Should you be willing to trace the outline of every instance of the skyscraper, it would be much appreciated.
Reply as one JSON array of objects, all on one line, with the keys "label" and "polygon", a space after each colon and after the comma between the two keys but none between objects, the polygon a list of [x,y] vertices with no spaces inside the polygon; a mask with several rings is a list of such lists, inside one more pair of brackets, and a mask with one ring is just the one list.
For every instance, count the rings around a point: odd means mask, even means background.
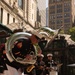
[{"label": "skyscraper", "polygon": [[41,16],[41,26],[46,26],[46,0],[37,0],[38,4],[39,13]]},{"label": "skyscraper", "polygon": [[49,8],[49,27],[51,27],[53,29],[57,29],[61,26],[63,25],[63,29],[66,33],[68,30],[68,29],[72,27],[72,25],[74,22],[75,11],[74,4],[74,0],[49,0],[48,6]]},{"label": "skyscraper", "polygon": [[48,12],[49,14],[48,10],[49,10],[47,6],[46,11],[46,24],[47,28],[49,25],[49,17],[48,14],[49,16]]}]

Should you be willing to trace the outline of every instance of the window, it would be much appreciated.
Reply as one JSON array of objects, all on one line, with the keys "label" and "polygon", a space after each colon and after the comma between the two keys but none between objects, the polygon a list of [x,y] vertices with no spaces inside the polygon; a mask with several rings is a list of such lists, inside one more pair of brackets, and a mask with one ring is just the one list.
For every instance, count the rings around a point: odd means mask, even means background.
[{"label": "window", "polygon": [[51,15],[50,18],[51,19],[55,19],[55,15]]},{"label": "window", "polygon": [[70,17],[70,13],[66,13],[65,12],[64,17]]},{"label": "window", "polygon": [[66,24],[63,26],[68,27],[70,26],[70,24]]},{"label": "window", "polygon": [[55,24],[55,20],[53,20],[49,22],[51,23],[49,24]]},{"label": "window", "polygon": [[62,4],[60,4],[56,6],[58,7],[56,8],[62,8]]},{"label": "window", "polygon": [[63,17],[62,14],[57,14],[57,18],[62,18]]},{"label": "window", "polygon": [[56,0],[58,2],[63,0]]},{"label": "window", "polygon": [[57,20],[57,24],[62,24],[63,20]]},{"label": "window", "polygon": [[69,3],[64,3],[64,7],[70,7],[72,5]]},{"label": "window", "polygon": [[70,18],[66,18],[68,19],[64,19],[65,24],[66,23],[70,23]]},{"label": "window", "polygon": [[0,9],[0,23],[1,21],[1,7]]},{"label": "window", "polygon": [[7,24],[9,24],[9,12],[7,15]]},{"label": "window", "polygon": [[32,10],[33,8],[33,2],[32,4]]},{"label": "window", "polygon": [[70,12],[71,10],[71,8],[66,8],[65,7],[64,12]]},{"label": "window", "polygon": [[57,0],[49,0],[50,2],[48,3],[52,3],[56,1]]},{"label": "window", "polygon": [[22,10],[23,8],[23,0],[18,0],[18,5]]},{"label": "window", "polygon": [[33,13],[32,15],[32,20],[33,18]]},{"label": "window", "polygon": [[3,16],[3,8],[1,8],[0,11],[0,21],[2,24]]},{"label": "window", "polygon": [[51,6],[50,5],[50,9],[55,9],[55,5]]},{"label": "window", "polygon": [[56,26],[58,30],[62,25],[63,24],[58,24]]},{"label": "window", "polygon": [[57,13],[62,13],[62,9],[57,9]]},{"label": "window", "polygon": [[15,23],[15,18],[13,18],[13,23]]},{"label": "window", "polygon": [[55,14],[55,10],[50,10],[50,14]]}]

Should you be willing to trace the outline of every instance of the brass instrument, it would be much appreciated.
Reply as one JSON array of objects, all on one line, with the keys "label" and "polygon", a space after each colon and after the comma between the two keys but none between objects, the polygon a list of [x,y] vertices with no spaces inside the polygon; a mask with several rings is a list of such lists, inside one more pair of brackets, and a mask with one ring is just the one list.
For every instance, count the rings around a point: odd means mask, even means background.
[{"label": "brass instrument", "polygon": [[27,67],[26,71],[29,73],[36,67],[33,65],[31,65]]},{"label": "brass instrument", "polygon": [[[19,57],[15,58],[12,52],[12,48],[14,44],[15,41],[21,39],[26,39],[26,40],[30,38],[32,35],[33,34],[22,32],[17,33],[13,34],[11,37],[10,36],[6,44],[6,55],[9,61],[11,62],[15,61],[19,63],[24,65],[27,64],[34,64],[36,61],[36,48],[34,52],[31,51],[29,54],[29,57],[31,57],[31,59],[28,59],[28,55],[26,58],[21,58]],[[23,56],[24,56],[24,55],[23,54]]]},{"label": "brass instrument", "polygon": [[[25,32],[18,32],[20,33],[16,33],[9,37],[7,42],[6,45],[6,55],[8,59],[11,63],[14,61],[21,64],[25,66],[26,65],[31,65],[29,66],[28,66],[26,70],[27,72],[31,72],[35,66],[34,65],[37,59],[37,55],[38,49],[37,47],[41,48],[38,46],[37,38],[36,40],[35,36],[33,34]],[[30,53],[26,55],[23,55],[19,53],[21,52],[18,52],[14,54],[20,54],[21,56],[26,56],[23,58],[21,58],[17,55],[17,59],[13,54],[13,53],[12,49],[14,44],[16,40],[20,40],[21,39],[25,39],[26,40],[31,39],[32,45],[33,43],[34,51],[30,51]],[[34,41],[35,38],[36,42]],[[33,35],[34,36],[34,40],[33,37]]]},{"label": "brass instrument", "polygon": [[[59,30],[51,30],[51,28],[48,28],[48,27],[41,27],[40,29],[37,30],[31,31],[31,33],[28,33],[28,32],[18,32],[18,33],[14,33],[12,36],[9,37],[6,44],[6,55],[8,59],[11,62],[15,61],[15,62],[22,64],[22,65],[26,65],[29,64],[30,66],[26,69],[27,70],[27,72],[31,72],[34,67],[35,67],[34,65],[37,59],[37,55],[40,52],[38,51],[41,48],[39,47],[37,38],[35,36],[37,36],[38,38],[42,38],[43,37],[43,34],[47,40],[49,40],[49,43],[51,39],[54,39],[56,34],[57,35],[59,33]],[[15,56],[13,55],[12,49],[15,42],[16,41],[22,39],[28,40],[28,39],[31,40],[31,42],[34,48],[34,51],[30,51],[30,53],[26,55],[26,54],[24,58],[21,58],[17,56],[17,58],[15,58]],[[54,34],[51,34],[52,31]],[[58,32],[56,33],[56,31]],[[52,36],[51,38],[50,36]],[[19,54],[22,55],[22,54]],[[29,56],[29,59],[28,59]],[[35,38],[33,39],[33,38]],[[53,37],[54,36],[54,37]],[[24,55],[23,55],[24,56]],[[27,56],[27,57],[26,57]],[[31,58],[31,59],[30,59]]]}]

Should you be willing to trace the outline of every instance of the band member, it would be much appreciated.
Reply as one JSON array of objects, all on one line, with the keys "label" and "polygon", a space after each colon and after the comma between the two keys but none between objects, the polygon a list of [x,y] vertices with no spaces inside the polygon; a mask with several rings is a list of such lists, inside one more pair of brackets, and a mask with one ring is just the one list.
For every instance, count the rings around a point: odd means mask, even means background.
[{"label": "band member", "polygon": [[52,71],[56,71],[57,69],[56,65],[57,66],[56,62],[54,62],[53,58],[52,60],[53,54],[49,53],[48,55],[47,53],[47,58],[48,58],[46,62],[46,75],[51,75],[50,72]]},{"label": "band member", "polygon": [[0,73],[3,73],[5,69],[6,71],[7,69],[5,61],[5,44],[3,42],[0,46]]},{"label": "band member", "polygon": [[42,54],[38,54],[38,57],[36,65],[36,75],[44,75],[45,73],[44,74],[45,70],[45,62],[43,60],[44,55]]},{"label": "band member", "polygon": [[[19,60],[20,59],[24,60],[23,59],[31,60],[32,58],[32,54],[34,54],[34,48],[31,43],[30,40],[26,39],[27,40],[23,39],[21,41],[20,39],[17,43],[17,41],[15,42],[15,46],[14,46],[12,51],[14,56],[15,56],[15,58]],[[30,64],[26,64],[24,67],[23,65],[21,66],[19,65],[21,70],[25,73],[23,74],[30,75],[36,75],[35,70],[35,68],[33,68],[29,73],[27,69],[29,68],[32,69],[30,68],[35,67]],[[30,55],[30,53],[31,53],[31,54]]]},{"label": "band member", "polygon": [[15,58],[19,57],[24,59],[25,57],[26,59],[27,55],[29,55],[31,51],[34,52],[35,51],[33,46],[32,45],[30,40],[26,39],[27,40],[23,39],[21,40],[19,40],[15,45],[12,51],[13,55],[14,53]]}]

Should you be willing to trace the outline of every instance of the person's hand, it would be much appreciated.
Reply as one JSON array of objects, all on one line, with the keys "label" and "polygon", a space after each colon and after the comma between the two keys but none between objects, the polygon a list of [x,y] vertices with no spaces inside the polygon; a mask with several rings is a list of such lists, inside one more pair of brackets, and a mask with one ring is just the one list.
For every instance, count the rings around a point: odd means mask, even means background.
[{"label": "person's hand", "polygon": [[6,50],[3,50],[3,54],[6,54]]},{"label": "person's hand", "polygon": [[20,48],[22,47],[22,42],[21,42],[17,44],[17,47]]},{"label": "person's hand", "polygon": [[42,66],[40,66],[41,71],[44,67]]},{"label": "person's hand", "polygon": [[49,70],[49,67],[46,67],[46,70]]}]

